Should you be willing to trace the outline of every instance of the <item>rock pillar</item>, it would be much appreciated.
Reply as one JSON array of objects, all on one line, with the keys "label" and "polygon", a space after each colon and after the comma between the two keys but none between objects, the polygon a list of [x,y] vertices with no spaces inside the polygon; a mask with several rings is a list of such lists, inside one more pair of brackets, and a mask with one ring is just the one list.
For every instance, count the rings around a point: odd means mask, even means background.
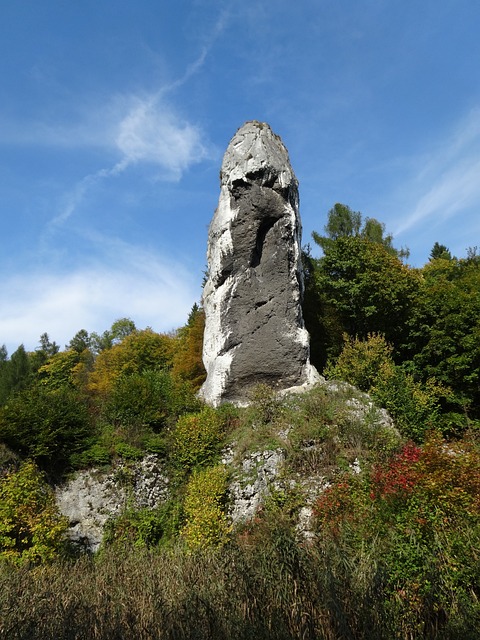
[{"label": "rock pillar", "polygon": [[208,241],[208,278],[202,295],[206,318],[203,357],[208,376],[200,392],[205,401],[214,406],[226,401],[245,405],[252,387],[262,382],[280,390],[310,386],[320,377],[309,361],[309,336],[304,326],[301,305],[303,286],[301,258],[301,225],[298,208],[298,182],[291,167],[287,151],[281,140],[267,124],[251,120],[241,127],[231,141],[224,156],[220,175],[221,183],[219,203],[210,226]]}]

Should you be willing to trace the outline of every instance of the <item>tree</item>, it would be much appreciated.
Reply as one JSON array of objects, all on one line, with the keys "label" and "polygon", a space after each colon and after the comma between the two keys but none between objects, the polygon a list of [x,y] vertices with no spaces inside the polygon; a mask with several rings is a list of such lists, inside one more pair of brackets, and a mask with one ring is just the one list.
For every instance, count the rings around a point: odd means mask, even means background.
[{"label": "tree", "polygon": [[[423,384],[417,381],[399,365],[395,365],[392,356],[393,349],[380,334],[371,334],[364,340],[345,336],[345,345],[334,365],[330,363],[323,373],[328,377],[344,380],[369,393],[378,404],[389,411],[402,435],[416,441],[422,441],[427,431],[434,428],[439,430],[445,427],[440,418],[441,400],[450,395],[450,391],[431,377]],[[447,431],[450,425],[446,425]]]},{"label": "tree", "polygon": [[392,246],[393,238],[391,234],[385,234],[385,225],[374,218],[367,217],[362,227],[363,218],[361,212],[355,212],[346,205],[336,203],[332,209],[328,212],[328,221],[324,228],[326,235],[323,236],[314,231],[312,234],[314,241],[327,253],[330,248],[334,247],[336,241],[342,238],[360,237],[375,243],[383,245],[390,254],[400,258],[407,258],[409,254],[408,249],[404,248],[397,250]]},{"label": "tree", "polygon": [[341,351],[343,343],[343,327],[340,315],[335,307],[318,284],[319,272],[319,261],[311,255],[309,245],[302,252],[302,256],[304,279],[304,293],[302,307],[305,326],[310,336],[310,361],[318,370],[322,370],[326,364],[331,354],[337,354]]},{"label": "tree", "polygon": [[120,343],[122,340],[136,331],[135,323],[130,318],[122,318],[115,321],[109,330],[104,331],[102,335],[93,332],[90,337],[90,346],[98,353],[115,345]]},{"label": "tree", "polygon": [[79,353],[83,352],[86,349],[90,349],[92,340],[88,333],[85,329],[81,329],[83,330],[78,331],[75,335],[66,346],[66,349],[75,351]]},{"label": "tree", "polygon": [[206,377],[206,372],[204,367],[202,358],[204,330],[205,326],[205,315],[204,310],[195,303],[188,317],[187,325],[181,328],[177,334],[177,343],[175,353],[173,359],[172,374],[190,382],[197,391],[203,383]]},{"label": "tree", "polygon": [[392,254],[384,244],[374,242],[359,236],[339,237],[330,245],[324,256],[317,261],[315,273],[315,285],[322,298],[325,308],[333,308],[338,324],[333,344],[326,345],[325,351],[333,356],[332,349],[338,348],[338,338],[345,332],[350,336],[366,338],[369,333],[382,333],[393,346],[399,348],[405,338],[407,322],[412,312],[418,294],[420,278],[418,272],[404,265],[398,257]]},{"label": "tree", "polygon": [[449,250],[445,245],[435,242],[435,243],[430,253],[430,260],[438,259],[442,259],[451,260],[452,256]]},{"label": "tree", "polygon": [[5,402],[12,392],[18,391],[27,387],[31,383],[32,366],[31,361],[22,343],[12,355],[10,360],[2,360],[0,368],[0,405]]},{"label": "tree", "polygon": [[39,381],[31,386],[11,395],[0,411],[0,439],[15,452],[24,457],[31,457],[44,469],[54,474],[61,473],[69,466],[72,455],[84,449],[87,445],[92,432],[88,410],[83,398],[76,390],[64,386],[53,390],[44,387]]},{"label": "tree", "polygon": [[140,373],[148,369],[163,369],[171,367],[175,344],[175,337],[164,334],[159,334],[150,329],[132,332],[121,341],[109,348],[103,349],[97,356],[93,370],[90,375],[88,385],[90,390],[101,395],[106,395],[112,389],[116,379],[123,375],[130,375],[134,373]]},{"label": "tree", "polygon": [[85,385],[85,373],[89,371],[92,367],[93,361],[93,354],[87,349],[79,351],[71,349],[53,355],[46,363],[38,369],[37,376],[43,386],[51,390],[63,387],[68,387],[82,389]]},{"label": "tree", "polygon": [[458,402],[471,417],[480,418],[480,261],[476,259],[442,259],[436,258],[427,263],[421,272],[421,277],[419,295],[411,317],[408,322],[408,336],[405,346],[405,353],[416,376],[423,380],[427,377],[434,377],[454,391]]},{"label": "tree", "polygon": [[51,356],[56,354],[59,350],[59,346],[55,342],[51,342],[48,333],[43,333],[40,337],[40,348],[36,351],[41,351],[47,356]]},{"label": "tree", "polygon": [[325,229],[326,236],[321,236],[316,232],[312,233],[315,242],[323,248],[327,247],[333,242],[340,238],[347,237],[358,236],[360,232],[362,217],[361,213],[352,211],[347,205],[336,203],[332,209],[328,212],[328,220]]}]

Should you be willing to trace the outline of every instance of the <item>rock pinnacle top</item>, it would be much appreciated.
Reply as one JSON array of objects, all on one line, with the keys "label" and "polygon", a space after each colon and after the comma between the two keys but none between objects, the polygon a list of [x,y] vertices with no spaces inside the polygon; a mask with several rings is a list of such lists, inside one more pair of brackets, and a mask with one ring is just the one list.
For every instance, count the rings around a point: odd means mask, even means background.
[{"label": "rock pinnacle top", "polygon": [[261,177],[262,184],[273,188],[277,186],[283,188],[293,184],[298,187],[298,183],[290,163],[288,152],[280,137],[274,133],[268,124],[253,120],[246,122],[236,133],[230,142],[224,155],[221,172],[221,185],[232,185],[235,181],[240,179]]}]

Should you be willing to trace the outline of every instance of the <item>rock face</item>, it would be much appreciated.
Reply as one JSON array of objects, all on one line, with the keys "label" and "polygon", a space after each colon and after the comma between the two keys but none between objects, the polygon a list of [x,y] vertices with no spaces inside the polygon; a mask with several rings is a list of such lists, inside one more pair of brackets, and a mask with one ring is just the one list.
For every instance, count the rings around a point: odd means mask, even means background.
[{"label": "rock face", "polygon": [[208,375],[200,393],[207,403],[215,406],[225,401],[242,404],[247,403],[249,389],[262,382],[281,390],[310,386],[320,377],[309,361],[309,336],[304,326],[301,308],[303,289],[301,262],[301,225],[298,209],[298,182],[291,167],[287,151],[280,138],[264,123],[250,121],[241,127],[230,142],[224,157],[221,172],[221,189],[219,203],[210,226],[208,244],[208,279],[204,288],[203,301],[206,317],[203,358]]},{"label": "rock face", "polygon": [[153,509],[169,497],[169,480],[164,471],[161,461],[154,455],[150,454],[134,465],[127,468],[121,466],[110,473],[103,474],[97,470],[80,471],[67,483],[55,489],[56,500],[59,511],[69,519],[69,527],[68,536],[71,541],[90,551],[97,551],[102,541],[104,526],[108,519],[119,515],[128,504],[137,508],[147,507]]}]

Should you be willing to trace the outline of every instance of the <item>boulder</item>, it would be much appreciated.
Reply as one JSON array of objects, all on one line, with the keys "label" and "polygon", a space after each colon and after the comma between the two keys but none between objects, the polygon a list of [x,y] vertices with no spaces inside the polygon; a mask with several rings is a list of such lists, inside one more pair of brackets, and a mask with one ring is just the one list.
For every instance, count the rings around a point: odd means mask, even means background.
[{"label": "boulder", "polygon": [[208,246],[208,275],[203,294],[206,322],[203,357],[208,376],[199,394],[213,407],[227,401],[240,405],[248,403],[249,391],[261,382],[281,391],[306,388],[321,379],[309,360],[309,337],[304,325],[301,306],[303,291],[301,255],[301,224],[299,214],[298,182],[290,164],[288,153],[282,141],[267,124],[251,120],[241,127],[231,141],[224,156],[220,175],[221,183],[219,203],[209,229]]}]

